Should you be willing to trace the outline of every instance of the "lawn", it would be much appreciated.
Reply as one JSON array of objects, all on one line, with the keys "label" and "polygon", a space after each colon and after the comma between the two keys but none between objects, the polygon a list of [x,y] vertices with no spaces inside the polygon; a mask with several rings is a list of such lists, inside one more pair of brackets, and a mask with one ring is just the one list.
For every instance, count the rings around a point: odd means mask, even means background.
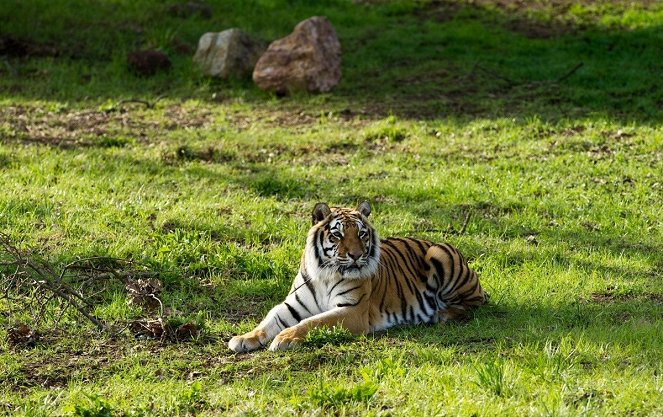
[{"label": "lawn", "polygon": [[[365,415],[382,416],[663,415],[663,28],[663,6],[657,2],[536,0],[416,1],[298,0],[208,1],[206,13],[182,13],[174,1],[4,0],[0,6],[0,239],[10,246],[0,251],[0,414],[26,416],[214,416]],[[460,323],[399,328],[354,339],[338,329],[313,333],[302,348],[286,352],[231,353],[226,344],[233,335],[250,330],[287,293],[297,269],[315,202],[354,207],[365,198],[373,205],[372,222],[382,236],[409,236],[452,243],[466,255],[492,300]],[[192,66],[191,57],[201,33],[237,27],[269,41],[286,35],[302,18],[325,14],[336,28],[343,50],[343,79],[330,94],[277,97],[259,90],[248,80],[219,81],[205,78]],[[11,247],[43,271],[48,267],[83,295],[82,309],[107,326],[102,331],[65,301],[29,283],[30,270],[19,288],[7,285],[17,272]],[[125,64],[128,51],[154,47],[169,54],[173,67],[152,77],[137,77]],[[154,280],[161,286],[156,307],[135,300],[125,284],[140,277]],[[21,322],[36,333],[28,341],[15,335]]]}]

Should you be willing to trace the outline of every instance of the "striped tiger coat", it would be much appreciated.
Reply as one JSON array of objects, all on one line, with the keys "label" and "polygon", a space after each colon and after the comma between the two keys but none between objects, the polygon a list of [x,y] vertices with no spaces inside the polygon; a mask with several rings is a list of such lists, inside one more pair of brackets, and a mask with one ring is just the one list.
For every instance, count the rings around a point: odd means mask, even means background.
[{"label": "striped tiger coat", "polygon": [[227,346],[235,352],[251,351],[266,346],[270,341],[269,350],[284,350],[301,343],[312,327],[342,325],[355,335],[382,330],[401,324],[435,323],[455,318],[472,308],[487,303],[487,298],[474,271],[470,269],[460,253],[449,244],[436,244],[422,240],[406,238],[391,238],[380,240],[368,220],[371,209],[368,202],[363,202],[355,210],[346,208],[332,208],[321,202],[313,209],[313,226],[309,231],[299,271],[284,302],[274,307],[254,330],[232,338]]}]

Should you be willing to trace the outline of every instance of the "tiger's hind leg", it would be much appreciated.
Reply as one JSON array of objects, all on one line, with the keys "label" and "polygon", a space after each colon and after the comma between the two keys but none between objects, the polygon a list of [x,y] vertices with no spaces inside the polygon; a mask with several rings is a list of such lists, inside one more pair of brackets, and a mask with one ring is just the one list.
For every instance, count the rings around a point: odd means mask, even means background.
[{"label": "tiger's hind leg", "polygon": [[436,314],[436,321],[443,323],[450,320],[463,320],[469,311],[487,302],[487,296],[480,284],[476,272],[471,269],[456,248],[446,244],[430,246],[425,256],[428,274],[427,291],[434,291],[438,307]]}]

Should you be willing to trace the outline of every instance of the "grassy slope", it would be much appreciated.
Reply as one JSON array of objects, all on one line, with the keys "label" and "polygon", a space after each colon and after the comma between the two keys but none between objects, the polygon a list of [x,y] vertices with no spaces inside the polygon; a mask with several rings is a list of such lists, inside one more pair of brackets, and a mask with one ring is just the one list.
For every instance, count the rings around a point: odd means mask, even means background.
[{"label": "grassy slope", "polygon": [[[34,349],[11,348],[5,341],[0,356],[0,408],[8,414],[43,415],[111,409],[118,415],[230,414],[448,415],[661,414],[663,268],[661,82],[662,8],[640,8],[619,2],[568,7],[541,1],[524,10],[484,1],[472,6],[447,1],[416,7],[405,1],[374,7],[338,1],[297,3],[287,10],[277,1],[214,3],[212,20],[171,17],[161,2],[16,2],[0,5],[2,30],[16,37],[56,45],[60,58],[5,58],[0,79],[0,227],[18,243],[36,249],[59,265],[91,254],[130,257],[165,272],[164,304],[178,317],[203,317],[208,333],[196,342],[171,344],[95,335],[74,320],[64,324],[68,337],[49,336]],[[385,334],[282,354],[230,355],[224,346],[228,336],[248,329],[285,294],[298,263],[312,205],[319,200],[348,206],[368,197],[374,205],[374,224],[383,235],[402,234],[452,242],[469,257],[494,301],[464,324],[396,329]],[[344,48],[344,78],[333,94],[275,99],[244,82],[217,82],[204,79],[191,70],[189,55],[174,53],[173,40],[193,45],[201,32],[239,26],[268,39],[284,35],[299,19],[325,13],[336,26]],[[172,54],[174,70],[149,79],[136,78],[124,68],[124,55],[134,47],[157,46]],[[96,313],[109,319],[130,320],[142,312],[124,307],[124,294],[116,287]],[[116,104],[124,98],[162,99],[153,110],[137,104]],[[566,80],[554,82],[581,61],[584,65]],[[7,326],[6,306],[1,306],[3,328]],[[464,234],[455,233],[470,214]],[[45,24],[27,23],[32,14]]]}]

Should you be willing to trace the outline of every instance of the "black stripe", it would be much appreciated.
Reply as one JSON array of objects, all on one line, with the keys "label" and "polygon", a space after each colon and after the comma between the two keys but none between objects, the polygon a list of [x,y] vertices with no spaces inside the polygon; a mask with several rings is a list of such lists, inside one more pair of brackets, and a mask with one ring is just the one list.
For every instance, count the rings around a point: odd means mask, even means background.
[{"label": "black stripe", "polygon": [[438,279],[436,281],[438,285],[439,286],[435,289],[436,291],[442,287],[443,287],[444,282],[445,272],[446,272],[443,265],[442,264],[437,258],[434,257],[430,259],[430,263],[432,264],[436,271],[436,275]]},{"label": "black stripe", "polygon": [[322,256],[320,252],[321,249],[323,245],[322,234],[323,234],[322,230],[318,229],[316,236],[315,235],[316,239],[314,239],[314,244],[316,260],[317,260],[319,264],[322,260]]},{"label": "black stripe", "polygon": [[473,297],[467,298],[463,300],[463,301],[467,303],[468,302],[485,301],[485,297],[479,296],[475,296]]},{"label": "black stripe", "polygon": [[379,247],[380,243],[376,236],[376,234],[373,230],[369,229],[370,237],[369,235],[371,247],[370,248],[370,254],[372,258],[376,255],[376,248]]},{"label": "black stripe", "polygon": [[284,304],[288,309],[290,313],[296,321],[297,323],[301,321],[301,317],[299,313],[291,306],[286,302],[284,302]]},{"label": "black stripe", "polygon": [[466,297],[470,296],[472,294],[477,290],[479,286],[479,282],[478,279],[474,279],[471,284],[470,288],[467,290],[461,293],[461,296]]},{"label": "black stripe", "polygon": [[[409,255],[409,259],[413,261],[417,261],[418,267],[422,269],[422,264],[423,258],[420,253],[416,253],[412,245],[412,239],[408,239],[394,238],[394,240],[401,242],[404,246]],[[412,267],[415,267],[414,263]]]},{"label": "black stripe", "polygon": [[461,264],[461,268],[463,275],[463,281],[456,286],[456,291],[460,291],[468,285],[472,286],[474,279],[473,281],[472,272],[474,272],[465,265]]},{"label": "black stripe", "polygon": [[417,239],[409,239],[413,242],[418,246],[422,254],[422,261],[428,249],[421,240]]},{"label": "black stripe", "polygon": [[408,305],[408,314],[407,321],[409,322],[413,322],[414,320],[414,309],[412,305]]},{"label": "black stripe", "polygon": [[459,270],[458,277],[453,286],[450,290],[455,292],[455,291],[459,290],[462,286],[466,284],[468,280],[468,275],[462,263],[460,264],[459,265]]},{"label": "black stripe", "polygon": [[420,307],[420,308],[418,309],[423,310],[424,314],[429,315],[431,315],[430,314],[426,308],[422,295],[418,290],[415,294]]},{"label": "black stripe", "polygon": [[344,280],[341,279],[337,281],[333,285],[327,292],[327,295],[329,299],[332,295],[333,290]]},{"label": "black stripe", "polygon": [[281,329],[285,329],[289,327],[286,322],[283,321],[278,314],[275,316],[275,320],[276,318],[278,324],[280,324]]},{"label": "black stripe", "polygon": [[407,276],[417,276],[416,272],[411,268],[410,264],[407,260],[406,256],[392,243],[388,241],[384,242],[386,243],[390,249],[392,249],[401,260],[402,262],[398,264],[399,268],[402,272],[403,277],[411,292],[415,292],[415,290],[407,279]]},{"label": "black stripe", "polygon": [[299,305],[303,307],[309,315],[311,315],[313,314],[309,309],[302,301],[299,297],[298,294],[295,293],[295,296],[296,300],[299,304]]},{"label": "black stripe", "polygon": [[[447,294],[454,286],[455,281],[460,278],[455,276],[455,269],[456,261],[453,256],[452,248],[447,245],[437,245],[435,246],[443,250],[447,254],[451,261],[450,264],[449,278],[449,282],[443,283],[440,290],[441,290],[443,294]],[[439,263],[438,259],[435,261]],[[432,262],[434,258],[431,258]]]},{"label": "black stripe", "polygon": [[362,294],[362,295],[357,302],[353,303],[340,303],[335,306],[339,307],[342,307],[357,306],[363,299],[366,294]]},{"label": "black stripe", "polygon": [[380,297],[381,301],[380,303],[379,310],[381,313],[384,312],[384,307],[386,300],[388,285],[387,279],[383,276],[384,288]]},{"label": "black stripe", "polygon": [[408,259],[398,246],[397,246],[389,240],[394,240],[399,241],[405,245],[407,250],[407,242],[403,242],[402,240],[396,238],[392,238],[384,242],[396,252],[403,263],[403,266],[407,268],[408,272],[412,275],[417,275],[414,270],[413,266],[408,260]]},{"label": "black stripe", "polygon": [[308,288],[312,295],[318,311],[322,311],[322,309],[320,306],[316,296],[316,292],[312,282],[311,283],[311,279],[307,278],[305,281],[306,287]]},{"label": "black stripe", "polygon": [[348,293],[361,287],[363,284],[356,287],[345,290],[336,294],[336,296],[340,296]]},{"label": "black stripe", "polygon": [[424,294],[424,298],[429,307],[433,310],[433,315],[437,310],[437,304],[436,299],[435,297]]}]

